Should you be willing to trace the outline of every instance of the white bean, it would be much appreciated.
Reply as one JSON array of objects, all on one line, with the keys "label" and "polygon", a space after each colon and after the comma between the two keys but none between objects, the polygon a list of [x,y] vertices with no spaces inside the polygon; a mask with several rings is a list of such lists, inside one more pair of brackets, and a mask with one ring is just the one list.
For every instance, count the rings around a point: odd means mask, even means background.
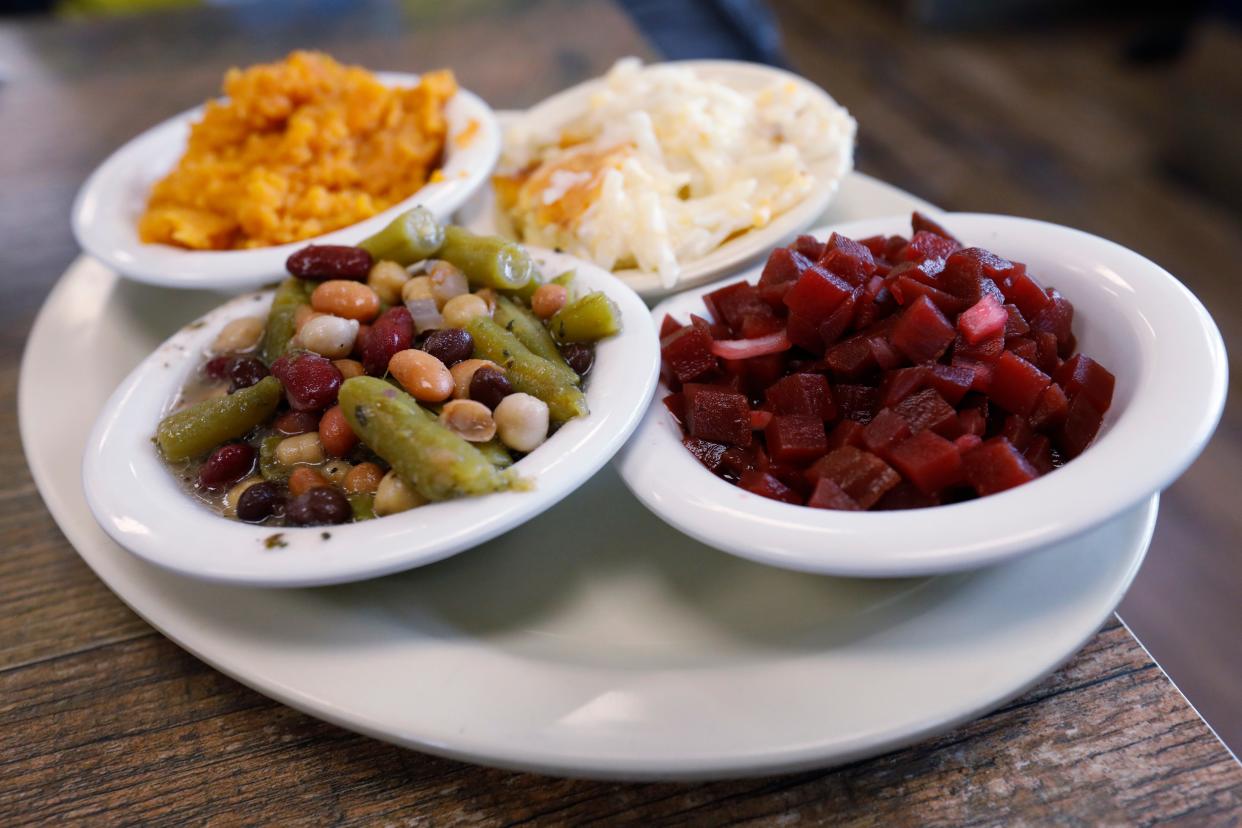
[{"label": "white bean", "polygon": [[473,318],[491,315],[488,304],[484,299],[472,294],[462,294],[451,299],[445,304],[442,311],[444,322],[448,327],[459,328],[464,328]]},{"label": "white bean", "polygon": [[440,421],[447,428],[469,442],[486,442],[495,436],[497,428],[491,411],[482,403],[472,400],[457,399],[445,404],[440,415]]},{"label": "white bean", "polygon": [[263,334],[265,326],[264,319],[257,317],[244,317],[232,320],[221,329],[214,341],[211,350],[215,353],[232,353],[248,351],[257,346]]},{"label": "white bean", "polygon": [[289,467],[300,464],[316,464],[324,461],[324,450],[317,431],[289,437],[277,444],[274,454],[277,461],[282,465]]},{"label": "white bean", "polygon": [[373,265],[367,279],[367,283],[385,304],[392,305],[401,301],[403,287],[411,278],[407,270],[398,263],[388,260],[380,260]]},{"label": "white bean", "polygon": [[331,359],[346,358],[352,351],[360,329],[360,323],[356,320],[343,318],[331,315],[319,315],[306,322],[295,338],[297,345]]},{"label": "white bean", "polygon": [[390,470],[381,480],[376,490],[373,502],[373,510],[378,517],[405,511],[423,505],[428,501],[394,472]]},{"label": "white bean", "polygon": [[496,408],[493,414],[499,436],[503,443],[514,450],[526,453],[532,451],[546,440],[549,424],[549,410],[546,403],[534,396],[521,392],[507,395]]}]

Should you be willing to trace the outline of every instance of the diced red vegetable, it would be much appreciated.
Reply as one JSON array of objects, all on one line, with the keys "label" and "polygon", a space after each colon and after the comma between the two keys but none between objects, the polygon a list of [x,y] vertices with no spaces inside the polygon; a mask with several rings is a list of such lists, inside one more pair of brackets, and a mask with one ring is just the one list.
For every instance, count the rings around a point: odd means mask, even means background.
[{"label": "diced red vegetable", "polygon": [[676,392],[665,396],[663,402],[667,409],[672,415],[678,423],[684,427],[686,415],[685,395],[681,392]]},{"label": "diced red vegetable", "polygon": [[900,482],[900,475],[876,455],[848,446],[831,451],[812,465],[807,474],[808,478],[816,482],[823,477],[831,479],[863,509],[869,509],[889,490]]},{"label": "diced red vegetable", "polygon": [[830,386],[826,378],[820,374],[795,373],[778,380],[766,389],[766,399],[777,414],[813,416],[823,421],[833,418],[836,412],[832,399]]},{"label": "diced red vegetable", "polygon": [[1055,429],[1063,424],[1068,414],[1069,401],[1061,386],[1056,383],[1051,383],[1041,394],[1031,412],[1029,420],[1032,427],[1040,431]]},{"label": "diced red vegetable", "polygon": [[900,313],[889,338],[893,345],[915,363],[929,362],[938,359],[953,341],[955,333],[953,327],[938,308],[926,296],[920,296]]},{"label": "diced red vegetable", "polygon": [[671,315],[665,313],[659,332],[659,336],[661,340],[681,329],[683,325],[675,320]]},{"label": "diced red vegetable", "polygon": [[684,327],[661,340],[661,349],[664,362],[674,376],[681,382],[691,382],[716,370],[719,366],[716,358],[712,351],[713,340],[709,332],[701,326],[692,325]]},{"label": "diced red vegetable", "polygon": [[806,505],[813,508],[828,509],[846,511],[858,511],[862,507],[852,498],[832,479],[825,477],[820,477],[816,483],[815,487],[807,501]]},{"label": "diced red vegetable", "polygon": [[912,435],[911,425],[899,414],[888,408],[883,408],[862,430],[862,447],[882,458],[887,459],[889,449],[897,443],[906,439]]},{"label": "diced red vegetable", "polygon": [[1115,376],[1089,357],[1079,354],[1073,356],[1060,366],[1055,373],[1055,380],[1070,398],[1083,394],[1098,411],[1107,411],[1111,404],[1115,383]]},{"label": "diced red vegetable", "polygon": [[916,233],[923,231],[929,232],[955,242],[959,241],[940,224],[925,214],[915,210],[912,217],[912,230]]},{"label": "diced red vegetable", "polygon": [[1071,303],[1054,290],[1048,290],[1049,303],[1030,320],[1032,330],[1048,332],[1055,336],[1058,344],[1058,356],[1069,356],[1072,351],[1073,336],[1072,325],[1074,310]]},{"label": "diced red vegetable", "polygon": [[954,240],[935,233],[922,230],[916,231],[910,241],[897,257],[909,261],[922,261],[928,259],[944,259],[960,248],[960,244]]},{"label": "diced red vegetable", "polygon": [[805,270],[799,279],[785,295],[783,301],[790,311],[817,326],[828,319],[832,313],[853,291],[853,286],[816,264]]},{"label": "diced red vegetable", "polygon": [[685,437],[682,444],[710,471],[715,472],[721,467],[723,454],[728,448],[724,445],[692,437]]},{"label": "diced red vegetable", "polygon": [[1000,289],[1005,296],[1007,301],[1017,306],[1028,322],[1034,319],[1051,301],[1041,286],[1024,269],[1002,277],[998,282]]},{"label": "diced red vegetable", "polygon": [[922,431],[892,447],[889,453],[889,461],[905,478],[916,485],[923,494],[934,495],[959,482],[962,476],[962,459],[955,444],[931,431]]},{"label": "diced red vegetable", "polygon": [[769,454],[774,462],[796,464],[808,463],[827,452],[827,439],[822,419],[816,416],[796,415],[778,415],[773,417],[764,430],[764,435]]},{"label": "diced red vegetable", "polygon": [[950,436],[956,436],[959,427],[956,412],[953,407],[947,404],[934,389],[928,388],[906,398],[895,406],[894,411],[908,422],[913,433],[928,429]]},{"label": "diced red vegetable", "polygon": [[813,236],[804,234],[797,237],[791,247],[794,250],[811,261],[816,261],[823,255],[825,248],[825,244]]},{"label": "diced red vegetable", "polygon": [[1004,334],[1010,315],[994,296],[987,295],[958,316],[956,325],[964,340],[971,345],[978,345],[984,341]]},{"label": "diced red vegetable", "polygon": [[1085,393],[1081,393],[1071,398],[1065,421],[1057,433],[1057,444],[1066,459],[1071,459],[1081,454],[1096,436],[1102,424],[1103,414],[1094,405]]},{"label": "diced red vegetable", "polygon": [[784,294],[798,279],[806,268],[812,264],[812,260],[788,248],[776,248],[769,256],[757,286],[760,296],[771,305],[781,305]]},{"label": "diced red vegetable", "polygon": [[985,496],[1013,488],[1036,478],[1038,473],[1018,450],[1002,436],[985,442],[962,457],[963,472],[966,480],[975,490],[979,496]]},{"label": "diced red vegetable", "polygon": [[791,488],[770,473],[757,470],[751,470],[742,473],[738,481],[738,486],[749,492],[778,501],[795,504],[802,504],[802,498]]},{"label": "diced red vegetable", "polygon": [[704,295],[703,300],[708,310],[716,321],[727,325],[734,334],[740,333],[742,321],[747,314],[764,313],[771,315],[771,308],[761,300],[757,288],[749,283],[742,281],[726,286]]},{"label": "diced red vegetable", "polygon": [[750,410],[745,396],[716,386],[690,383],[683,388],[685,399],[685,425],[690,435],[704,440],[738,446],[747,446],[751,443]]},{"label": "diced red vegetable", "polygon": [[1009,412],[1026,416],[1031,412],[1040,395],[1052,380],[1032,364],[1010,352],[1005,352],[995,361],[988,391],[990,398]]},{"label": "diced red vegetable", "polygon": [[834,232],[831,236],[822,255],[818,261],[819,265],[855,286],[863,284],[875,271],[875,262],[871,251],[865,246],[854,240]]},{"label": "diced red vegetable", "polygon": [[828,437],[828,445],[829,451],[847,445],[863,449],[863,434],[866,426],[858,421],[847,419],[842,419],[833,428]]}]

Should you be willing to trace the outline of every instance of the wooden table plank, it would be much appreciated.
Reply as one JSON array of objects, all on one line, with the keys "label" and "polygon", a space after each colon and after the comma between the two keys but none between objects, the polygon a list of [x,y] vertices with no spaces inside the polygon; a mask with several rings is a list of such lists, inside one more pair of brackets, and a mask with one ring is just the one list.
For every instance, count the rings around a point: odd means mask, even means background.
[{"label": "wooden table plank", "polygon": [[[833,771],[701,785],[630,785],[560,780],[479,768],[406,751],[318,722],[260,696],[202,664],[148,628],[99,583],[67,544],[39,503],[18,445],[15,411],[16,361],[36,307],[76,251],[65,221],[72,193],[91,167],[132,133],[214,92],[224,67],[275,57],[296,46],[315,44],[349,60],[404,70],[451,63],[465,83],[501,106],[523,105],[604,68],[622,54],[647,51],[639,35],[608,0],[496,3],[483,15],[478,2],[420,17],[403,4],[375,2],[335,17],[318,7],[256,23],[248,10],[211,9],[146,19],[0,26],[0,144],[5,196],[0,202],[0,272],[6,273],[6,301],[0,304],[0,537],[7,538],[0,560],[0,811],[6,824],[118,821],[166,824],[198,821],[361,824],[375,822],[605,822],[693,824],[805,819],[858,825],[1043,823],[1230,824],[1242,813],[1242,771],[1123,627],[1112,622],[1062,670],[1014,703],[950,734],[893,754]],[[864,119],[864,166],[952,206],[965,161],[941,145],[963,137],[952,131],[917,146],[912,163],[894,130],[907,126],[878,99],[859,115]],[[811,70],[844,73],[843,95],[853,95],[876,66],[844,47],[831,63],[811,63]],[[1052,139],[1033,121],[996,137],[999,146],[1031,147]],[[888,108],[928,97],[935,88],[892,81]],[[864,38],[877,36],[865,21],[850,21]],[[1016,203],[1038,212],[1037,195]],[[1107,163],[1089,154],[1071,163]]]}]

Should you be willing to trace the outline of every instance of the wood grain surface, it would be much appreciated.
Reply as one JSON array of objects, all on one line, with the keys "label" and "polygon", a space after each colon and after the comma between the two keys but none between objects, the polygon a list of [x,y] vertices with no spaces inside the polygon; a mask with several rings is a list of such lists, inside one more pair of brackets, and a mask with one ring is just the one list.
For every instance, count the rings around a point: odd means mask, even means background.
[{"label": "wood grain surface", "polygon": [[[834,770],[713,784],[615,784],[551,779],[470,766],[406,751],[341,730],[274,703],[205,666],[146,626],[98,582],[65,541],[39,500],[22,457],[15,418],[18,357],[35,311],[76,251],[65,220],[73,193],[90,168],[130,135],[211,94],[228,65],[273,58],[297,46],[316,45],[346,59],[398,70],[452,64],[466,84],[499,106],[521,106],[605,67],[617,56],[648,50],[626,18],[606,0],[571,3],[548,0],[536,3],[463,3],[461,11],[414,4],[376,3],[340,11],[223,9],[97,22],[38,22],[0,27],[0,279],[0,579],[0,823],[445,824],[724,823],[821,822],[861,825],[952,824],[1238,824],[1242,819],[1242,770],[1125,628],[1113,620],[1067,666],[1021,698],[953,733],[889,755]],[[863,168],[952,206],[972,206],[946,190],[936,165],[957,163],[934,142],[923,149],[937,164],[896,175],[879,137],[864,142]],[[877,137],[896,124],[877,101],[868,109],[847,100]],[[895,85],[889,106],[912,105],[932,90]],[[843,47],[834,65],[807,60],[808,71],[838,71],[860,57]],[[781,12],[809,31],[809,8],[782,2]],[[1039,204],[1019,201],[1009,211],[1041,214]]]}]

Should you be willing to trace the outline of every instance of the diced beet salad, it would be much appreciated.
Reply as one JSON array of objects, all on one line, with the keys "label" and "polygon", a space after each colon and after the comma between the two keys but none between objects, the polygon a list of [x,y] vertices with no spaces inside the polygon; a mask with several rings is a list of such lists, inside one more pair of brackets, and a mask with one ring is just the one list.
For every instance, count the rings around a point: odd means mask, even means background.
[{"label": "diced beet salad", "polygon": [[807,235],[771,253],[757,286],[741,280],[704,296],[709,318],[694,316],[684,325],[666,316],[661,327],[665,404],[684,430],[684,445],[712,472],[750,492],[788,503],[838,510],[923,508],[985,496],[1029,482],[1079,455],[1094,439],[1113,397],[1114,375],[1089,357],[1075,352],[1072,304],[1054,289],[1043,287],[1024,265],[979,248],[967,248],[936,222],[915,212],[912,237],[878,236],[855,240],[834,233],[826,243]]}]

